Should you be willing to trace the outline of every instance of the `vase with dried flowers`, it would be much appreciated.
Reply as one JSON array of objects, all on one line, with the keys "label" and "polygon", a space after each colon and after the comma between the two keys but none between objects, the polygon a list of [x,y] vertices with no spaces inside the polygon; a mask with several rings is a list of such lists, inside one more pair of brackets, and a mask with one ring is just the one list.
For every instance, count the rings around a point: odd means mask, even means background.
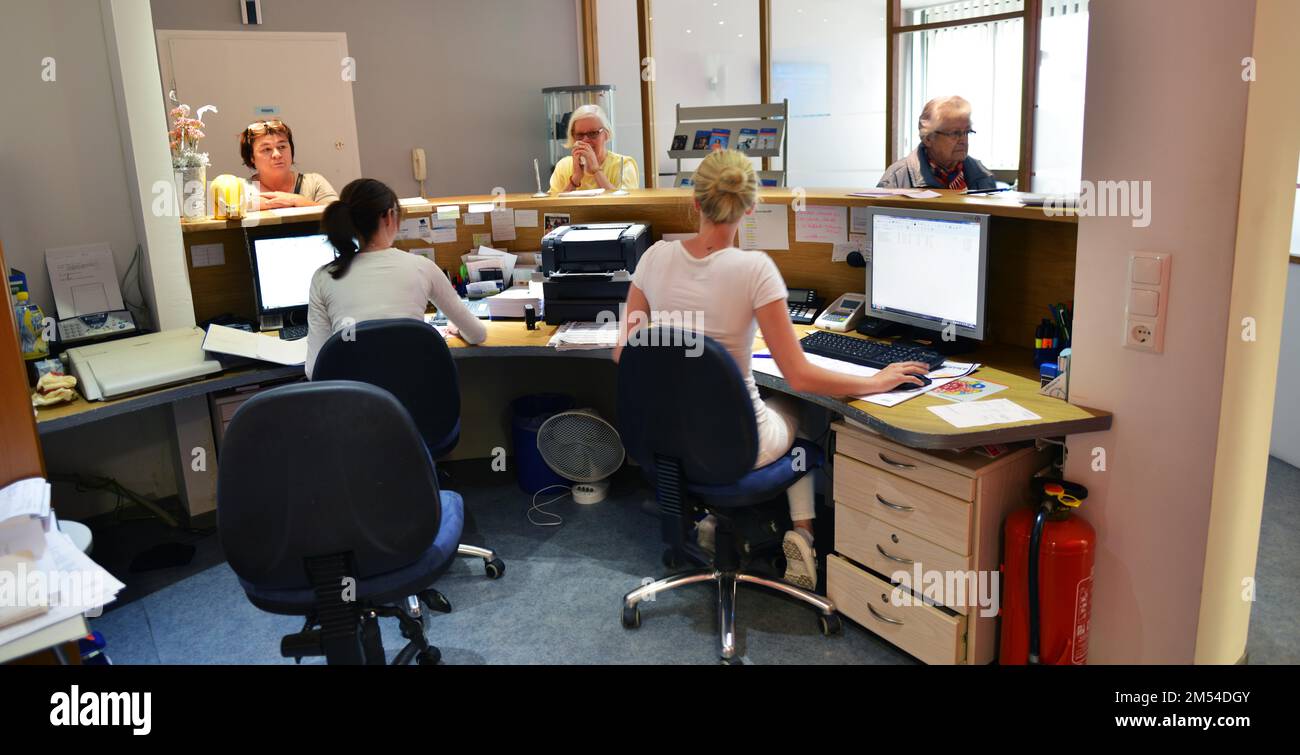
[{"label": "vase with dried flowers", "polygon": [[[198,152],[198,143],[204,137],[202,117],[206,111],[219,112],[211,105],[200,107],[194,117],[190,118],[190,107],[185,104],[179,104],[168,112],[173,124],[169,136],[177,195],[180,199],[183,220],[201,220],[207,218],[206,203],[206,168],[209,164],[208,153]],[[175,95],[173,91],[169,95],[174,103]]]}]

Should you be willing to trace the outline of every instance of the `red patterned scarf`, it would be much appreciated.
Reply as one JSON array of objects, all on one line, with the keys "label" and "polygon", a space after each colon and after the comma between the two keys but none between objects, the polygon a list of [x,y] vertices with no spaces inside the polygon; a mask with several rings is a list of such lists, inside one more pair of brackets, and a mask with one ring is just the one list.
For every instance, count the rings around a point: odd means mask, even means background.
[{"label": "red patterned scarf", "polygon": [[949,189],[963,190],[967,188],[967,184],[964,176],[964,160],[958,163],[955,169],[951,172],[946,171],[931,160],[929,164],[933,173],[938,181]]}]

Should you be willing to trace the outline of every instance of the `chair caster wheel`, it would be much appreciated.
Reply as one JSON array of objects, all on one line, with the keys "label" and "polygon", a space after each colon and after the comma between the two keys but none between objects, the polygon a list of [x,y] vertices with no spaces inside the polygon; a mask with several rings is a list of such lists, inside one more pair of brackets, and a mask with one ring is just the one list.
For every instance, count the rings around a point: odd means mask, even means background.
[{"label": "chair caster wheel", "polygon": [[504,562],[500,558],[495,558],[489,561],[485,560],[485,566],[486,576],[490,579],[498,579],[504,574],[505,568]]},{"label": "chair caster wheel", "polygon": [[842,630],[842,623],[838,615],[834,614],[828,615],[819,615],[818,620],[821,633],[825,636],[830,636],[840,634]]},{"label": "chair caster wheel", "polygon": [[680,568],[682,564],[680,556],[676,550],[670,548],[664,551],[662,558],[663,565],[670,570],[676,570]]},{"label": "chair caster wheel", "polygon": [[418,654],[417,659],[418,665],[438,665],[441,660],[441,656],[440,652],[437,648],[432,647]]},{"label": "chair caster wheel", "polygon": [[622,626],[627,629],[634,629],[639,628],[641,622],[639,606],[631,606],[633,607],[624,606],[622,613]]},{"label": "chair caster wheel", "polygon": [[728,666],[739,666],[744,665],[742,660],[738,657],[734,657],[730,658],[719,658],[719,665]]},{"label": "chair caster wheel", "polygon": [[419,595],[420,600],[432,611],[443,613],[450,613],[452,610],[452,606],[446,597],[438,591],[430,589],[422,592]]}]

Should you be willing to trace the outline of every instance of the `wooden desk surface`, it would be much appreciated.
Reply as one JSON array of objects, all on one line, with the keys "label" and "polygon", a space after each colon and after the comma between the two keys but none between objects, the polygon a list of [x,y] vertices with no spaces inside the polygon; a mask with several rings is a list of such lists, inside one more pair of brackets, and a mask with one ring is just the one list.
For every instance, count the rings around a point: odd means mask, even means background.
[{"label": "wooden desk surface", "polygon": [[[963,361],[974,361],[986,365],[976,373],[980,378],[1008,386],[994,397],[1008,399],[1039,415],[1042,420],[967,429],[954,428],[927,408],[952,403],[936,397],[920,395],[894,407],[883,407],[859,400],[846,403],[838,399],[793,392],[783,379],[755,371],[755,378],[759,385],[795,395],[863,424],[901,444],[917,448],[938,449],[962,448],[995,443],[1007,443],[1109,429],[1112,419],[1111,413],[1078,406],[1039,394],[1039,384],[1028,350],[1002,346],[988,346],[958,358]],[[37,410],[38,430],[44,434],[130,412],[227,389],[301,377],[303,368],[267,365],[242,367],[213,378],[110,401],[90,402],[80,399],[68,404]],[[539,322],[537,330],[528,331],[521,321],[487,321],[488,339],[484,345],[471,346],[457,338],[447,339],[454,358],[523,357],[610,359],[613,352],[608,349],[560,352],[546,345],[558,327]],[[795,326],[801,335],[814,329],[810,326]],[[764,348],[762,338],[757,339],[754,348]]]},{"label": "wooden desk surface", "polygon": [[[1015,442],[1109,429],[1113,418],[1109,412],[1082,407],[1041,394],[1037,372],[1031,363],[1032,350],[992,344],[953,358],[957,361],[984,364],[975,374],[981,379],[1008,386],[991,397],[1008,399],[1040,416],[1039,420],[964,429],[955,428],[928,408],[953,404],[948,400],[924,394],[892,407],[884,407],[861,400],[845,402],[832,398],[791,391],[784,379],[758,372],[754,373],[757,384],[792,394],[837,412],[864,425],[901,444],[916,448],[935,449],[967,448],[980,445]],[[801,335],[815,329],[810,326],[795,326]],[[763,348],[760,337],[755,348]]]},{"label": "wooden desk surface", "polygon": [[[916,199],[885,197],[853,197],[848,195],[861,188],[809,188],[801,192],[786,188],[765,188],[760,191],[760,202],[790,204],[797,196],[811,204],[857,206],[881,205],[925,209],[985,213],[999,217],[1048,221],[1077,224],[1077,217],[1071,212],[1052,217],[1039,207],[1023,207],[1015,200],[1017,193],[968,196],[958,191],[940,190],[940,198]],[[690,188],[635,189],[624,195],[600,195],[592,197],[558,197],[535,198],[525,193],[504,195],[506,206],[515,209],[561,210],[577,207],[645,207],[690,206],[693,194]],[[205,220],[181,223],[183,233],[239,228],[245,226],[272,225],[317,220],[324,211],[322,207],[315,211],[282,216],[272,211],[258,212],[241,221]],[[402,206],[402,217],[428,216],[440,205],[458,205],[464,213],[467,205],[493,202],[493,195],[461,195],[428,199],[423,203]]]}]

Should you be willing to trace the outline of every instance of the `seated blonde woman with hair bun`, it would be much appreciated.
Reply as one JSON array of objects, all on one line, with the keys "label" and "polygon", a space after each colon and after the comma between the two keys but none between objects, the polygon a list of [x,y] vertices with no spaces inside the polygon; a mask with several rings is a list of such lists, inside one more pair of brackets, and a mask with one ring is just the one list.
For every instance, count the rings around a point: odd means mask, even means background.
[{"label": "seated blonde woman with hair bun", "polygon": [[[759,447],[755,468],[769,464],[789,452],[799,431],[800,401],[783,393],[762,398],[750,368],[755,329],[760,327],[766,344],[792,391],[833,396],[858,396],[890,390],[904,383],[922,383],[912,375],[923,375],[929,367],[917,362],[893,364],[868,379],[818,368],[806,359],[788,314],[786,286],[773,260],[763,251],[743,251],[733,245],[741,219],[752,212],[757,200],[758,180],[750,160],[739,152],[727,149],[707,156],[694,174],[694,200],[701,221],[698,236],[682,241],[661,241],[650,248],[639,261],[628,293],[626,318],[621,324],[621,337],[613,358],[619,360],[634,311],[642,322],[654,322],[651,312],[691,312],[701,332],[717,341],[731,354],[744,378],[756,413]],[[817,573],[813,549],[814,479],[807,474],[787,491],[793,528],[784,535],[783,549],[787,558],[786,581],[809,590],[816,589]],[[701,545],[710,550],[713,524],[709,516],[698,526]]]},{"label": "seated blonde woman with hair bun", "polygon": [[571,114],[565,147],[573,153],[559,160],[552,174],[549,191],[553,194],[569,191],[603,188],[607,190],[634,189],[639,186],[638,169],[634,158],[607,150],[606,145],[613,136],[613,129],[601,107],[593,104],[581,106]]}]

